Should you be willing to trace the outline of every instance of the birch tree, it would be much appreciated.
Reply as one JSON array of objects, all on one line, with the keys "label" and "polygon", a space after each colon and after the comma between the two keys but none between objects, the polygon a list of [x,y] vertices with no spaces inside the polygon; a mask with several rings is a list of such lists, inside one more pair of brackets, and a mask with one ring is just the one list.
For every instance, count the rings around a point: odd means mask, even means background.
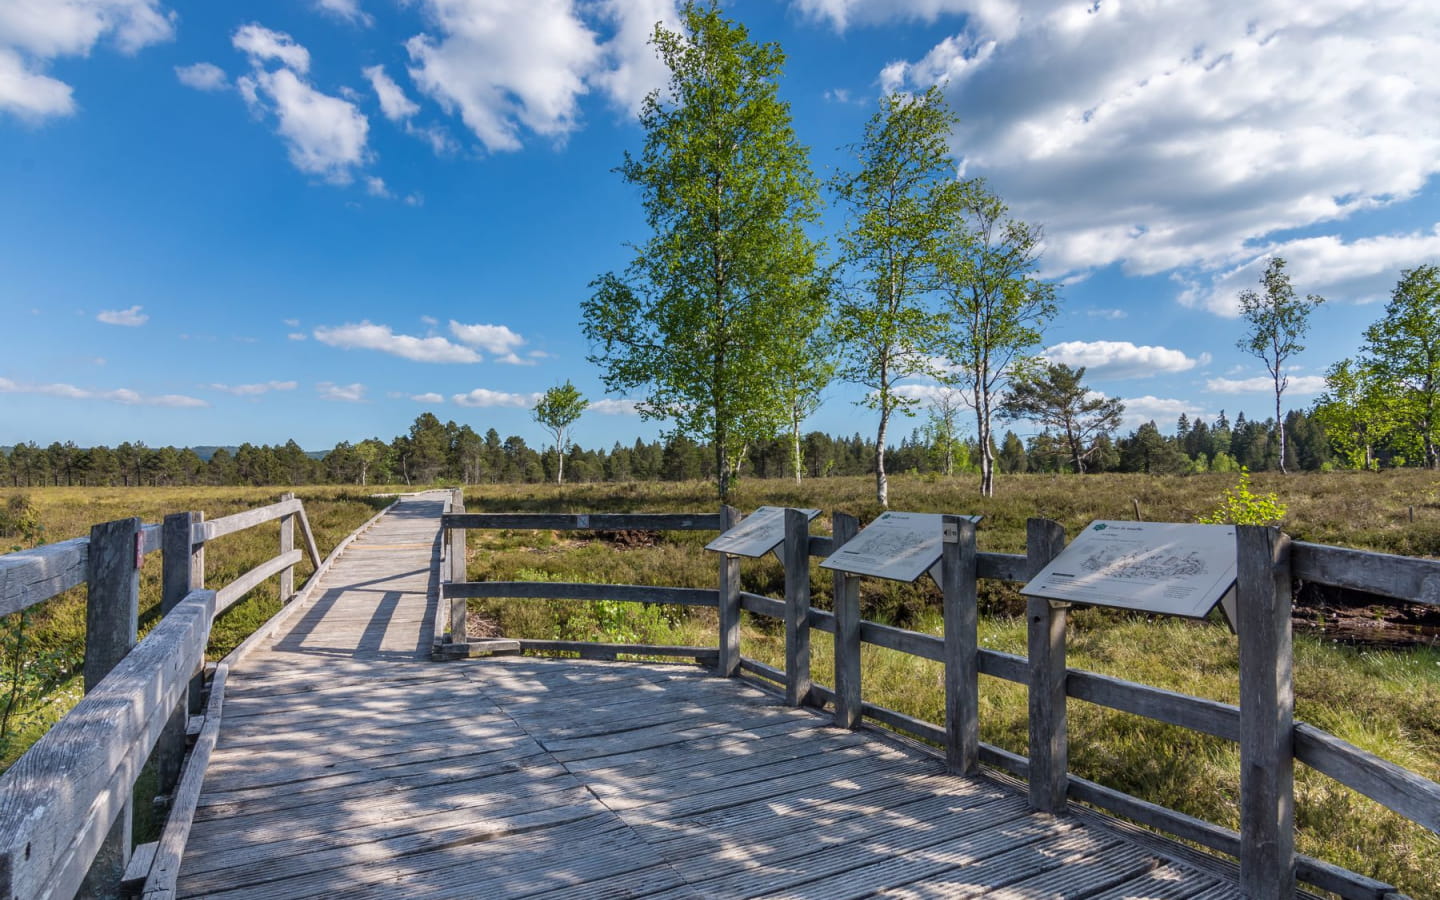
[{"label": "birch tree", "polygon": [[796,338],[783,323],[823,317],[826,292],[813,288],[820,246],[806,235],[805,226],[817,220],[818,187],[809,167],[808,149],[795,138],[789,107],[776,93],[785,55],[776,44],[752,42],[745,27],[722,17],[715,5],[686,4],[682,12],[683,34],[657,26],[652,41],[670,73],[668,86],[646,98],[639,117],[646,143],[638,159],[627,154],[619,173],[639,190],[651,233],[624,274],[607,273],[592,283],[593,295],[583,304],[585,333],[595,349],[589,358],[603,367],[606,390],[640,393],[637,409],[643,418],[670,420],[670,435],[706,440],[712,447],[719,495],[724,501],[749,443],[778,435],[788,420],[787,404],[772,367]]},{"label": "birch tree", "polygon": [[1285,369],[1286,362],[1306,348],[1301,341],[1308,331],[1310,314],[1324,299],[1312,294],[1302,299],[1297,296],[1284,269],[1286,264],[1284,258],[1272,257],[1261,279],[1264,293],[1248,289],[1239,294],[1241,314],[1250,326],[1248,332],[1237,342],[1237,346],[1263,361],[1274,385],[1276,427],[1278,446],[1278,467],[1285,474],[1286,439],[1281,404],[1283,393],[1289,382]]},{"label": "birch tree", "polygon": [[909,377],[934,374],[929,355],[940,327],[940,318],[929,303],[944,232],[957,211],[963,187],[946,143],[957,121],[936,86],[918,95],[896,93],[882,99],[878,110],[866,125],[862,141],[851,148],[858,168],[834,176],[829,185],[850,215],[841,239],[842,262],[860,277],[838,302],[836,332],[841,344],[840,377],[869,389],[862,403],[878,412],[875,471],[877,503],[888,507],[888,481],[884,463],[889,423],[894,413],[910,414],[919,401],[895,390],[900,381]]}]

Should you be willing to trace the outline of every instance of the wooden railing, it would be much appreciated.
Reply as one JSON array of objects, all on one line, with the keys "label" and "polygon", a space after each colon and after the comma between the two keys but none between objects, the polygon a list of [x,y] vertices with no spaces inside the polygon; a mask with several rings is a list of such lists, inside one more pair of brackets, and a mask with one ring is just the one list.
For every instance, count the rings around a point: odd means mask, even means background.
[{"label": "wooden railing", "polygon": [[[214,617],[266,580],[278,576],[282,603],[295,597],[293,569],[306,554],[319,571],[322,566],[302,502],[287,494],[279,503],[210,521],[197,511],[168,515],[162,525],[145,525],[136,517],[94,526],[89,536],[0,557],[0,616],[21,611],[82,584],[86,586],[85,697],[0,777],[0,898],[117,896],[124,881],[143,882],[156,858],[154,844],[132,854],[131,811],[134,782],[146,760],[154,759],[161,794],[170,795],[172,813],[186,786],[181,778],[191,714],[201,712],[204,655]],[[277,555],[217,590],[205,590],[204,551],[209,541],[278,519],[281,525]],[[161,621],[137,644],[141,567],[147,554],[162,550]],[[212,706],[223,693],[223,670],[211,683]],[[297,522],[305,551],[294,548]],[[198,778],[186,764],[186,775],[198,790]]]},{"label": "wooden railing", "polygon": [[[707,648],[519,640],[521,650],[613,659],[620,654],[685,657],[712,664],[721,676],[750,675],[779,686],[789,704],[829,707],[838,726],[854,729],[864,718],[944,748],[950,770],[970,774],[982,763],[1028,782],[1032,808],[1060,815],[1076,800],[1238,859],[1240,887],[1251,898],[1291,897],[1298,880],[1345,897],[1382,899],[1396,895],[1391,885],[1294,852],[1293,765],[1300,761],[1430,830],[1440,833],[1440,785],[1307,724],[1293,722],[1291,587],[1293,577],[1421,603],[1440,604],[1440,561],[1404,558],[1291,541],[1276,528],[1237,527],[1237,597],[1241,703],[1235,706],[1066,667],[1066,604],[1031,598],[1027,606],[1028,651],[1025,657],[983,649],[977,641],[977,583],[980,578],[1023,584],[1058,554],[1066,542],[1060,524],[1039,518],[1028,520],[1025,555],[978,552],[973,525],[963,517],[946,516],[942,561],[943,638],[860,619],[859,576],[833,573],[833,612],[810,606],[811,557],[827,557],[858,532],[858,520],[840,512],[832,516],[833,537],[812,536],[804,513],[787,509],[784,542],[785,598],[777,599],[740,591],[739,558],[721,554],[716,590],[563,583],[465,581],[464,529],[626,530],[727,530],[740,522],[739,512],[725,506],[718,515],[467,515],[459,505],[443,518],[450,565],[442,570],[441,599],[449,599],[450,635],[437,620],[436,647],[463,647],[466,598],[539,598],[677,603],[718,608],[718,645]],[[1239,833],[1068,773],[1067,700],[1085,701],[1239,743],[1241,772]],[[945,725],[937,725],[862,700],[861,645],[866,643],[944,664]],[[979,741],[978,675],[1026,684],[1029,692],[1029,754],[1025,757]],[[782,670],[741,655],[739,622],[741,610],[784,621],[785,665]],[[813,630],[832,634],[835,686],[816,685],[810,678],[810,641]]]}]

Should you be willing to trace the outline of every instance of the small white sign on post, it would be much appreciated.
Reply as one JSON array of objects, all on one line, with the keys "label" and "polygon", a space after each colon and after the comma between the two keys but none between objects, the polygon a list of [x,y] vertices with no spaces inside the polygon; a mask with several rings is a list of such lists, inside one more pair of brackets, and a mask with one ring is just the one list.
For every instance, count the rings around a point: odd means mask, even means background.
[{"label": "small white sign on post", "polygon": [[1236,581],[1236,548],[1234,526],[1113,521],[1098,521],[1092,523],[1021,590],[1022,594],[1057,600],[1193,618],[1204,618]]},{"label": "small white sign on post", "polygon": [[[854,538],[821,563],[821,567],[854,574],[871,576],[906,582],[914,582],[938,563],[942,555],[943,523],[941,514],[886,512],[867,526]],[[972,522],[979,522],[980,516],[968,516]]]},{"label": "small white sign on post", "polygon": [[[705,549],[737,556],[760,558],[780,546],[784,540],[784,507],[762,506],[736,526],[710,542]],[[800,509],[806,516],[807,520],[812,520],[819,515],[819,509]]]}]

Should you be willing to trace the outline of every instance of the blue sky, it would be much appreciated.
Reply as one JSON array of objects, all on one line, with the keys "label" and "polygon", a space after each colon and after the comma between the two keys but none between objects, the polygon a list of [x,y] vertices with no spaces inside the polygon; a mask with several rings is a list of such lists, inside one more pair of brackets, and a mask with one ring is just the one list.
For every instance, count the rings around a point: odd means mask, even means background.
[{"label": "blue sky", "polygon": [[[0,0],[0,441],[183,444],[298,441],[308,449],[403,432],[420,412],[543,441],[527,410],[535,393],[570,378],[598,405],[578,423],[576,440],[591,447],[658,433],[603,390],[579,327],[579,305],[592,278],[629,261],[626,243],[646,237],[637,196],[611,170],[643,141],[633,112],[664,76],[645,41],[653,22],[676,17],[668,0],[283,0],[237,4],[159,0]],[[1440,259],[1440,4],[1365,0],[1137,3],[990,0],[736,0],[724,9],[789,55],[781,91],[821,178],[841,167],[882,91],[943,83],[961,122],[951,143],[966,175],[984,176],[1021,217],[1046,226],[1045,274],[1062,282],[1062,314],[1046,329],[1046,356],[1089,367],[1091,387],[1126,400],[1134,424],[1241,410],[1260,417],[1271,404],[1262,363],[1236,350],[1235,293],[1255,285],[1269,255],[1285,256],[1299,292],[1325,295],[1285,400],[1307,407],[1328,365],[1353,352],[1403,268]],[[837,384],[809,427],[873,434],[873,414],[853,405],[859,389]],[[827,237],[844,223],[834,209],[826,212]]]}]

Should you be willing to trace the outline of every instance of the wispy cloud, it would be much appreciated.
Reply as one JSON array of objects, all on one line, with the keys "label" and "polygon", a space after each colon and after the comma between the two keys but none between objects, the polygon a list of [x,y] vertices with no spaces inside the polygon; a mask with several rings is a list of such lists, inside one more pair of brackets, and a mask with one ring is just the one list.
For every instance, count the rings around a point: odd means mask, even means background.
[{"label": "wispy cloud", "polygon": [[[1244,379],[1215,378],[1206,380],[1206,389],[1212,393],[1229,394],[1256,393],[1273,393],[1274,387],[1272,379],[1268,376],[1258,376]],[[1323,392],[1326,388],[1324,376],[1290,376],[1286,392],[1290,394],[1317,394]]]},{"label": "wispy cloud", "polygon": [[178,408],[202,408],[211,405],[202,399],[177,394],[146,395],[127,388],[107,389],[87,389],[64,383],[35,384],[18,382],[5,378],[0,378],[0,393],[31,394],[78,400],[98,400],[130,406],[148,406]]},{"label": "wispy cloud", "polygon": [[232,385],[213,383],[209,385],[211,389],[231,394],[235,396],[257,396],[274,391],[288,391],[296,389],[298,385],[296,381],[271,381],[263,383],[259,383]]},{"label": "wispy cloud", "polygon": [[179,81],[186,86],[199,90],[209,92],[225,90],[230,86],[228,77],[224,71],[216,65],[208,62],[198,62],[187,66],[175,66],[174,70]]},{"label": "wispy cloud", "polygon": [[1086,367],[1089,375],[1097,377],[1122,378],[1146,377],[1158,374],[1180,372],[1208,364],[1211,360],[1208,353],[1192,359],[1182,351],[1160,346],[1139,346],[1127,341],[1069,341],[1050,346],[1043,351],[1043,356],[1052,362]]},{"label": "wispy cloud", "polygon": [[609,415],[634,415],[638,413],[636,400],[604,398],[590,403],[587,409],[593,412]]},{"label": "wispy cloud", "polygon": [[355,403],[364,402],[366,390],[364,385],[357,383],[346,385],[338,385],[329,381],[317,383],[316,387],[321,398],[325,400]]},{"label": "wispy cloud", "polygon": [[513,354],[514,350],[525,344],[525,338],[504,325],[482,324],[463,324],[451,319],[449,324],[451,332],[462,343],[483,349],[494,355]]},{"label": "wispy cloud", "polygon": [[130,327],[137,327],[149,321],[149,316],[141,312],[143,306],[135,305],[127,309],[119,310],[109,310],[101,311],[96,317],[98,321],[107,324]]}]

